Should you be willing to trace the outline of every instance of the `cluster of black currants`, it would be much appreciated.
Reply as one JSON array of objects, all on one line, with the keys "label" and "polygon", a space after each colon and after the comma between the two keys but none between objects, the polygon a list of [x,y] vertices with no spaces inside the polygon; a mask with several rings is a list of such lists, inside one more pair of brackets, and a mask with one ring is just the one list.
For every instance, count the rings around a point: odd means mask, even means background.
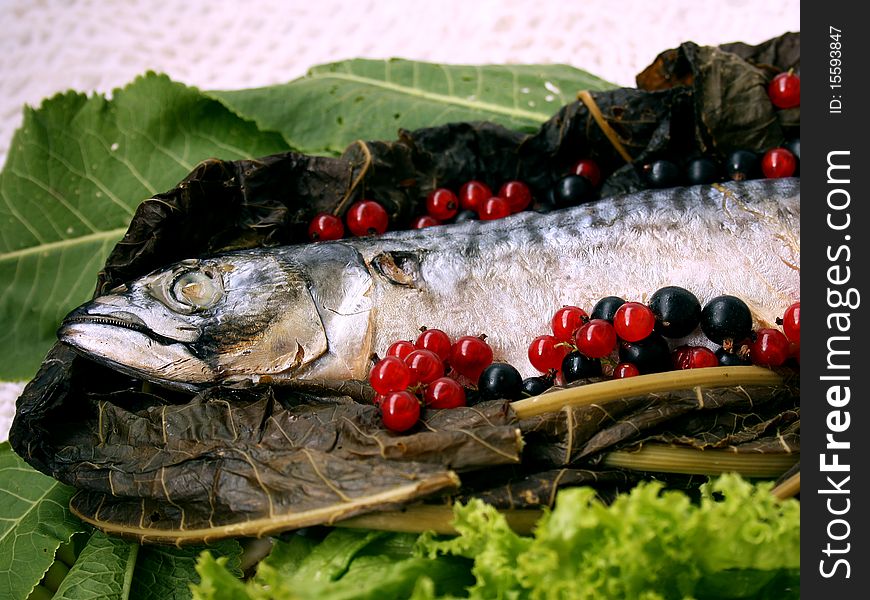
[{"label": "cluster of black currants", "polygon": [[773,148],[762,154],[743,149],[730,152],[721,163],[709,157],[699,157],[693,158],[680,165],[670,160],[661,159],[645,164],[641,169],[642,176],[649,186],[655,188],[664,188],[685,185],[710,184],[727,180],[741,181],[751,179],[799,176],[800,150],[800,139],[796,138],[777,148]]}]

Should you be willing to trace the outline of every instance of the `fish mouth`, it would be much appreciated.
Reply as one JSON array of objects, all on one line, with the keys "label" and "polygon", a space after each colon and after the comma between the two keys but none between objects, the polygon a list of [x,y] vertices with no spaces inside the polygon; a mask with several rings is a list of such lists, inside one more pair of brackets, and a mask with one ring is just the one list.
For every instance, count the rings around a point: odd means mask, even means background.
[{"label": "fish mouth", "polygon": [[83,314],[72,314],[63,321],[60,328],[62,330],[69,325],[80,324],[93,324],[114,326],[125,328],[142,333],[149,334],[150,330],[141,318],[131,313],[123,312],[117,312],[110,315],[96,315],[87,313]]},{"label": "fish mouth", "polygon": [[183,342],[162,335],[155,332],[137,315],[123,311],[116,311],[109,314],[97,314],[75,311],[64,319],[58,331],[58,336],[62,341],[76,325],[97,325],[122,328],[144,335],[162,345],[178,344]]},{"label": "fish mouth", "polygon": [[137,315],[124,311],[113,311],[107,314],[91,313],[86,306],[72,312],[62,323],[57,332],[58,339],[87,358],[138,378],[144,378],[170,387],[191,390],[211,381],[215,378],[214,368],[197,356],[188,343],[156,333]]}]

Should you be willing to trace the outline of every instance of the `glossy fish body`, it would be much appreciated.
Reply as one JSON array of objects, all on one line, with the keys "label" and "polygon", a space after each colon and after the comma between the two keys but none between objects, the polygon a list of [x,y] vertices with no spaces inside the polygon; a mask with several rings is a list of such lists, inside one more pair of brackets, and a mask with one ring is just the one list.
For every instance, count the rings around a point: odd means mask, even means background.
[{"label": "glossy fish body", "polygon": [[799,179],[755,181],[641,192],[547,214],[528,212],[497,221],[465,223],[333,242],[236,252],[178,263],[74,310],[59,329],[59,338],[90,357],[150,381],[191,389],[222,382],[361,379],[366,376],[372,352],[383,355],[391,341],[415,338],[421,326],[441,328],[453,337],[485,332],[498,360],[512,363],[526,376],[535,374],[525,353],[532,338],[549,332],[549,317],[562,305],[577,305],[589,311],[599,297],[614,295],[641,302],[663,285],[679,285],[695,293],[702,303],[720,294],[733,294],[748,302],[758,325],[772,325],[788,305],[800,298],[800,188]]}]

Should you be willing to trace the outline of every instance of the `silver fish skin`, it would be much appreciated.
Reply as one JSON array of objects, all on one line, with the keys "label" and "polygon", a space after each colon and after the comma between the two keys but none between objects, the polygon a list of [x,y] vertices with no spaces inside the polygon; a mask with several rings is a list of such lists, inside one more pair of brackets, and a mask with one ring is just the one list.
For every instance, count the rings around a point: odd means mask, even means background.
[{"label": "silver fish skin", "polygon": [[[731,294],[743,299],[752,311],[756,326],[772,326],[787,306],[800,298],[800,182],[794,178],[646,191],[546,214],[524,212],[504,219],[393,232],[382,236],[230,253],[183,261],[145,276],[72,311],[58,331],[59,339],[91,358],[138,377],[172,387],[194,390],[217,383],[318,381],[335,382],[366,378],[373,352],[383,356],[390,342],[415,338],[421,326],[442,329],[452,337],[485,333],[497,360],[512,363],[525,376],[537,374],[528,361],[527,348],[533,338],[550,332],[550,316],[562,305],[576,305],[589,311],[600,297],[614,295],[641,302],[662,286],[677,285],[692,291],[703,304],[718,295]],[[705,343],[699,332],[672,343]]]}]

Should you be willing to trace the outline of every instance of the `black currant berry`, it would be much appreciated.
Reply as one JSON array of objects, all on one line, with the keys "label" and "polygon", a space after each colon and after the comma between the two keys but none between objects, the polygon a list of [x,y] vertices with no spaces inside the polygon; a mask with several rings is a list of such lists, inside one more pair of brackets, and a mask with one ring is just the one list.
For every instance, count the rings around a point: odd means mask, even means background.
[{"label": "black currant berry", "polygon": [[570,383],[577,380],[592,377],[600,376],[602,372],[601,360],[589,358],[577,351],[573,351],[564,358],[562,364],[562,373],[566,383]]},{"label": "black currant berry", "polygon": [[686,171],[686,178],[689,184],[693,185],[708,184],[718,181],[720,176],[719,167],[715,162],[708,158],[703,157],[694,159],[687,164]]},{"label": "black currant berry", "polygon": [[643,167],[644,174],[647,182],[650,187],[659,188],[673,187],[679,182],[680,174],[679,168],[672,162],[661,159]]},{"label": "black currant berry", "polygon": [[458,212],[454,220],[457,223],[468,221],[478,220],[478,215],[474,211],[470,210],[463,210]]},{"label": "black currant berry", "polygon": [[522,388],[523,380],[517,369],[507,363],[491,363],[481,374],[478,383],[478,389],[483,400],[496,399],[504,399],[515,400],[522,397]]},{"label": "black currant berry", "polygon": [[544,392],[552,386],[552,382],[548,378],[537,376],[524,379],[522,383],[522,392],[523,396],[536,396]]},{"label": "black currant berry", "polygon": [[556,206],[560,208],[577,205],[592,199],[593,188],[590,183],[585,177],[574,175],[568,175],[557,182],[553,189],[553,199]]},{"label": "black currant berry", "polygon": [[538,213],[543,214],[549,213],[556,209],[556,205],[554,201],[552,201],[552,197],[551,193],[548,193],[548,198],[549,199],[537,202],[533,206],[533,210]]},{"label": "black currant berry", "polygon": [[729,179],[736,181],[743,181],[760,177],[760,157],[754,152],[746,150],[736,150],[727,157],[726,164],[726,172]]},{"label": "black currant berry", "polygon": [[664,336],[670,338],[679,338],[690,334],[699,324],[701,313],[701,306],[696,296],[686,289],[676,286],[667,286],[656,291],[651,297],[648,303],[656,318],[655,330]]},{"label": "black currant berry", "polygon": [[618,308],[624,304],[625,300],[619,297],[613,296],[608,296],[599,300],[593,308],[590,318],[606,320],[612,324],[614,319],[615,314]]},{"label": "black currant berry", "polygon": [[720,366],[743,366],[750,365],[751,361],[747,358],[741,358],[738,354],[724,351],[726,350],[721,347],[714,352],[717,358]]},{"label": "black currant berry", "polygon": [[728,295],[723,295],[712,299],[703,308],[700,322],[701,328],[706,337],[717,344],[722,344],[725,339],[740,340],[749,336],[752,328],[752,318],[750,310],[745,302],[736,297]]},{"label": "black currant berry", "polygon": [[671,370],[673,365],[669,346],[664,337],[654,331],[650,336],[637,342],[630,342],[620,341],[619,346],[619,356],[620,362],[626,362],[634,364],[642,374],[652,373]]}]

